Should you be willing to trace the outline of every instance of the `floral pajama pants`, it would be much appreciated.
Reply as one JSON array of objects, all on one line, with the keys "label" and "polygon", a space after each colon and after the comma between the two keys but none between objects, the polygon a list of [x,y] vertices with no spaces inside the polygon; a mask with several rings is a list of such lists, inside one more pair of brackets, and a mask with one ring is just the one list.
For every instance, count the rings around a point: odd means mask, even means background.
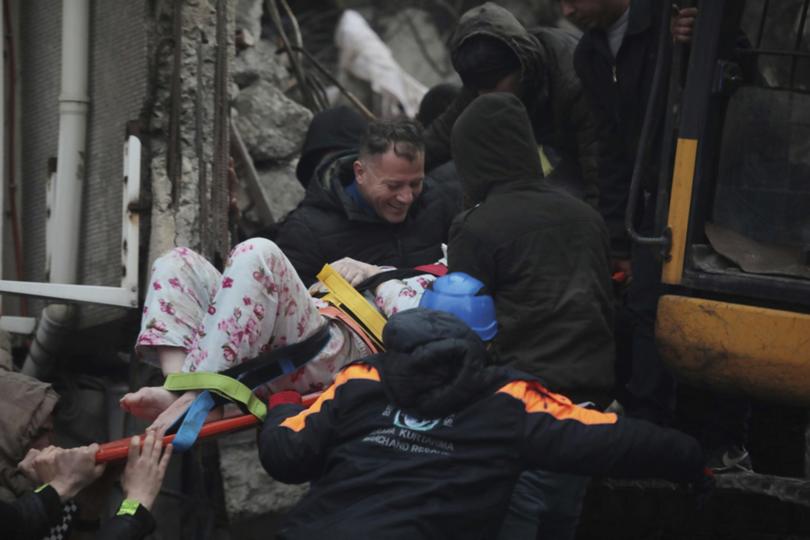
[{"label": "floral pajama pants", "polygon": [[305,393],[321,390],[331,384],[334,374],[346,363],[371,354],[362,340],[343,324],[323,317],[319,312],[320,301],[312,298],[282,251],[270,239],[254,238],[239,244],[231,252],[222,275],[204,257],[187,248],[175,248],[154,261],[136,349],[146,361],[156,361],[155,347],[178,347],[187,352],[182,372],[203,371],[220,372],[267,351],[305,340],[325,325],[329,325],[330,338],[326,346],[306,365],[267,384],[271,392],[290,389]]}]

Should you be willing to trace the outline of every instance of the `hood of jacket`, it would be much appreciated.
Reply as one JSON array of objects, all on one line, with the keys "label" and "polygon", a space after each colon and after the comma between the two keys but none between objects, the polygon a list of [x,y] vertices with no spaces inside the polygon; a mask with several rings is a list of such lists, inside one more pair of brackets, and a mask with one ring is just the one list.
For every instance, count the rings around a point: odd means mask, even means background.
[{"label": "hood of jacket", "polygon": [[320,111],[314,115],[306,134],[301,153],[296,169],[296,175],[301,184],[307,187],[319,163],[326,153],[333,152],[356,151],[369,122],[353,108],[344,105]]},{"label": "hood of jacket", "polygon": [[526,29],[510,11],[491,2],[487,2],[482,5],[472,8],[463,14],[450,40],[451,60],[456,66],[456,55],[463,42],[474,36],[486,35],[500,40],[512,49],[519,59],[521,66],[521,79],[525,84],[541,87],[545,77],[542,69],[544,53],[542,45],[535,36],[529,33]]},{"label": "hood of jacket", "polygon": [[2,412],[0,416],[0,487],[10,491],[19,496],[24,491],[32,487],[30,482],[17,468],[17,464],[25,455],[56,405],[59,397],[50,385],[28,376],[0,368],[0,408]]},{"label": "hood of jacket", "polygon": [[406,412],[420,418],[440,418],[460,410],[477,399],[490,383],[491,375],[486,367],[488,356],[485,346],[474,332],[458,318],[448,313],[419,308],[400,312],[391,317],[383,330],[383,341],[387,351],[378,356],[382,383],[387,395],[392,402]]},{"label": "hood of jacket", "polygon": [[512,94],[504,93],[484,94],[475,99],[458,118],[452,130],[451,145],[457,168],[461,178],[465,198],[470,206],[482,202],[495,185],[523,181],[539,181],[543,176],[539,155],[528,114],[522,102]]}]

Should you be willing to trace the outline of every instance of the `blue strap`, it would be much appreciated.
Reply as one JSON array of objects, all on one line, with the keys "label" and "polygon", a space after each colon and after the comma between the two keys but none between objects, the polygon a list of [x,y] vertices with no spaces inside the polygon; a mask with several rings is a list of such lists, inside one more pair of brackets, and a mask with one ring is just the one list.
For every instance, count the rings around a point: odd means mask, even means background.
[{"label": "blue strap", "polygon": [[[171,431],[179,425],[177,432],[173,441],[173,447],[175,452],[185,452],[193,446],[197,439],[200,431],[209,413],[216,405],[214,397],[207,389],[198,395],[183,415],[182,413],[171,427],[169,431]],[[291,373],[297,369],[294,363],[288,358],[281,358],[277,363],[285,375]]]},{"label": "blue strap", "polygon": [[197,439],[199,433],[208,415],[215,405],[212,395],[207,391],[203,391],[195,399],[187,410],[185,414],[180,416],[175,423],[181,422],[172,444],[176,452],[184,452],[191,448]]}]

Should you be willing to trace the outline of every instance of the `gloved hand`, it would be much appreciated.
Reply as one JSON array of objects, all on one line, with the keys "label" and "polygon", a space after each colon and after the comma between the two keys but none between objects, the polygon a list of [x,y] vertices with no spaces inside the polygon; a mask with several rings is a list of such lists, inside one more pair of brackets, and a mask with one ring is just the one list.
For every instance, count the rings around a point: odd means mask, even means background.
[{"label": "gloved hand", "polygon": [[355,286],[372,276],[384,270],[381,267],[361,262],[348,257],[345,257],[330,264],[335,271],[336,271],[353,286]]},{"label": "gloved hand", "polygon": [[269,396],[268,401],[268,410],[284,404],[295,404],[302,405],[303,403],[301,395],[297,392],[292,390],[287,390],[285,391],[278,392]]}]

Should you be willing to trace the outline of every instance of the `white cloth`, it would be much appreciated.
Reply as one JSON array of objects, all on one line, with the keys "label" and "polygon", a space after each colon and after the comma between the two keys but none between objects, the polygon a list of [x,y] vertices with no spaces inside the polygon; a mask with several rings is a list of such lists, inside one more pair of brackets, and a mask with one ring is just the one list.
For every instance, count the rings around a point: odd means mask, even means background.
[{"label": "white cloth", "polygon": [[360,79],[370,83],[372,91],[383,96],[389,103],[383,112],[383,116],[397,115],[396,104],[400,105],[406,114],[411,117],[416,115],[422,98],[428,89],[402,69],[393,57],[390,49],[369,26],[363,17],[356,11],[346,10],[339,21],[335,34],[335,43],[339,50],[338,69],[347,72]]}]

